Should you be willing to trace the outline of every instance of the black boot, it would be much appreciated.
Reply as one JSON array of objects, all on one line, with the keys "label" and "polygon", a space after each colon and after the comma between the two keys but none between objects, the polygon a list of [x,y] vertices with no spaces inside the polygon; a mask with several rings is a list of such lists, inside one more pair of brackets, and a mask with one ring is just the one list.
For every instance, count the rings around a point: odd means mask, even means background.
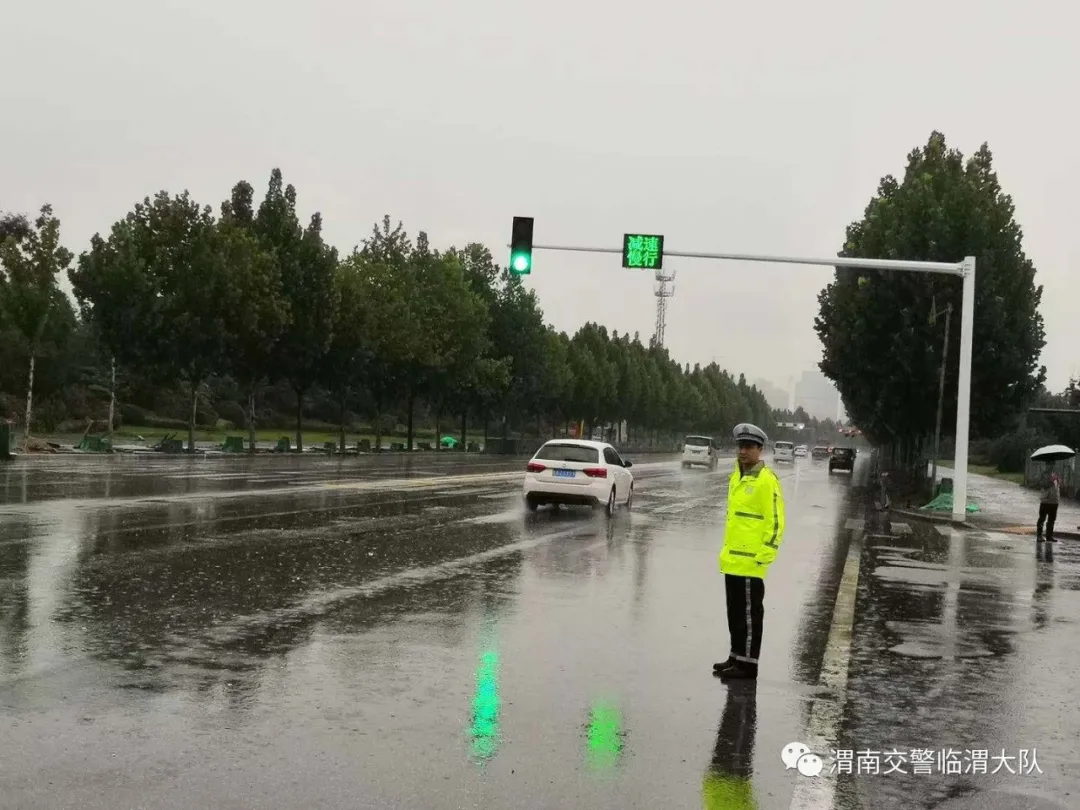
[{"label": "black boot", "polygon": [[726,681],[731,680],[756,680],[758,671],[758,665],[740,661],[736,661],[732,667],[723,670],[719,673],[722,680]]},{"label": "black boot", "polygon": [[718,662],[713,665],[713,671],[715,675],[719,675],[734,666],[737,662],[733,656],[729,656],[727,660],[723,662]]}]

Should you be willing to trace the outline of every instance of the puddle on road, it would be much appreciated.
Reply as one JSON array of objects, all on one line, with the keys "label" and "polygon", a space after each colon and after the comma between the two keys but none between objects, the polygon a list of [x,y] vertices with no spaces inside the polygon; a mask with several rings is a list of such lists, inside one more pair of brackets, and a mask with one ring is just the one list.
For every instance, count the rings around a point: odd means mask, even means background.
[{"label": "puddle on road", "polygon": [[943,659],[947,649],[951,658],[963,659],[993,657],[997,654],[978,639],[961,637],[953,641],[950,637],[950,630],[939,623],[927,622],[888,621],[885,625],[889,631],[905,639],[902,642],[889,648],[889,652],[903,657],[922,659]]},{"label": "puddle on road", "polygon": [[913,554],[920,553],[920,550],[915,548],[894,546],[878,545],[873,545],[874,550],[880,553],[887,552],[888,554],[882,554],[882,556],[897,556],[906,557]]},{"label": "puddle on road", "polygon": [[508,511],[461,520],[462,523],[471,524],[495,524],[508,523],[519,520],[523,517],[523,513],[520,510]]},{"label": "puddle on road", "polygon": [[[877,568],[872,572],[872,576],[888,581],[909,584],[915,586],[942,586],[948,584],[955,571],[944,566],[916,561],[905,561],[905,565],[901,566],[884,565]],[[1002,583],[998,578],[969,569],[964,569],[959,572],[962,585],[969,586],[997,587]]]}]

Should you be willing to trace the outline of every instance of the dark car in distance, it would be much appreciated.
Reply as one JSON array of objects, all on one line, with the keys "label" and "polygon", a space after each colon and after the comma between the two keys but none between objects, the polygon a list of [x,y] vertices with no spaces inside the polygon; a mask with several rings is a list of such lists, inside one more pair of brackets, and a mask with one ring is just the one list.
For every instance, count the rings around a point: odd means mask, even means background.
[{"label": "dark car in distance", "polygon": [[819,445],[814,447],[811,452],[811,456],[813,460],[823,460],[829,457],[829,447]]},{"label": "dark car in distance", "polygon": [[828,470],[830,475],[836,470],[843,470],[849,472],[853,472],[854,463],[856,455],[856,450],[852,448],[838,447],[833,449],[829,462]]}]

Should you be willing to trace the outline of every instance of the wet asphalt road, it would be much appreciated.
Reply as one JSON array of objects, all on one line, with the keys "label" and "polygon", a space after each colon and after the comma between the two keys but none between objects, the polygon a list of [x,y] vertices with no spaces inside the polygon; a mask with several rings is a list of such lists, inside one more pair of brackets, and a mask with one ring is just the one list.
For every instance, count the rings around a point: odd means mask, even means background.
[{"label": "wet asphalt road", "polygon": [[[55,457],[0,466],[0,705],[7,731],[0,740],[0,806],[7,808],[179,808],[914,807],[1075,807],[1080,790],[1076,767],[1080,713],[1073,698],[1080,556],[1067,540],[1052,546],[1052,559],[1028,537],[877,520],[850,486],[866,476],[830,476],[812,462],[781,470],[789,512],[786,540],[767,580],[762,674],[757,686],[725,686],[711,676],[711,664],[727,653],[722,581],[716,567],[727,471],[682,470],[672,458],[638,458],[634,508],[610,521],[585,509],[527,515],[520,503],[521,462],[486,458],[198,459]],[[815,779],[784,768],[779,752],[794,739],[823,754],[825,772]],[[1001,769],[1000,754],[1016,757],[1033,749],[1041,774],[1011,774]],[[936,754],[950,747],[964,774],[942,776]],[[933,751],[931,771],[913,774],[913,748]],[[972,773],[970,749],[988,752],[987,774]],[[854,775],[829,773],[850,749]],[[749,790],[754,804],[732,804]]]}]

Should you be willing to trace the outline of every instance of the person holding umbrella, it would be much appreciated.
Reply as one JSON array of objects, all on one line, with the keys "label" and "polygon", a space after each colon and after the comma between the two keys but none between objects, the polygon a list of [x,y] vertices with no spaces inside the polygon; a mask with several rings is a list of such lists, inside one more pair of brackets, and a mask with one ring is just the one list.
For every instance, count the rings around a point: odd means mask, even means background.
[{"label": "person holding umbrella", "polygon": [[[1056,472],[1051,471],[1048,484],[1041,492],[1039,513],[1036,530],[1036,536],[1037,542],[1043,540],[1043,527],[1046,523],[1046,539],[1050,542],[1057,542],[1053,535],[1060,497],[1061,485],[1061,480]],[[1051,464],[1073,458],[1076,453],[1072,448],[1064,445],[1050,445],[1039,448],[1030,455],[1031,460]]]},{"label": "person holding umbrella", "polygon": [[1060,478],[1056,472],[1050,473],[1048,486],[1042,491],[1037,526],[1037,542],[1042,541],[1044,522],[1046,527],[1046,541],[1051,542],[1057,542],[1053,535],[1060,497]]}]

